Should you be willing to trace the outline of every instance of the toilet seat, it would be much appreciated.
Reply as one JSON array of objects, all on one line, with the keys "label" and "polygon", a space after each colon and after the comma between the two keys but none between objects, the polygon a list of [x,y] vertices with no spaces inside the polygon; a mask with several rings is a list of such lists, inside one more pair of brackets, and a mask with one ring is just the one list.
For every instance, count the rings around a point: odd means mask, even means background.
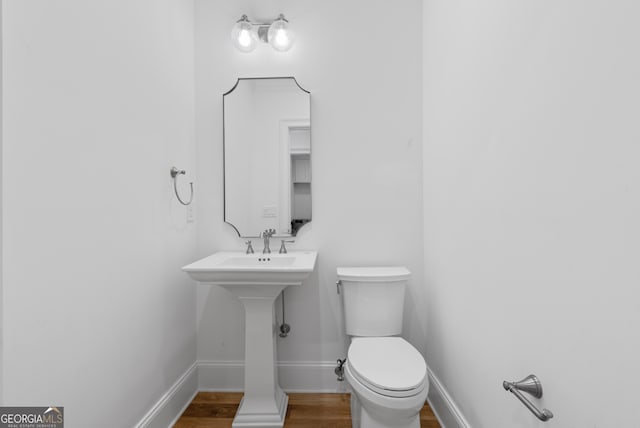
[{"label": "toilet seat", "polygon": [[348,350],[347,363],[351,372],[358,381],[369,389],[381,395],[392,397],[408,397],[418,394],[424,389],[426,382],[426,364],[421,354],[409,343],[401,337],[354,337]]}]

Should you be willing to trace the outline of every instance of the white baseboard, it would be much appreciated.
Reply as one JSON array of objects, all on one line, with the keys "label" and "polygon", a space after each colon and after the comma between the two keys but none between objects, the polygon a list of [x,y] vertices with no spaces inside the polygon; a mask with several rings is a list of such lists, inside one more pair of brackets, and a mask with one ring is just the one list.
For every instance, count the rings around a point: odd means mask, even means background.
[{"label": "white baseboard", "polygon": [[[333,393],[346,391],[346,382],[338,382],[334,370],[336,363],[332,361],[312,361],[294,362],[280,361],[278,365],[279,383],[285,392],[318,392]],[[198,383],[200,391],[242,391],[244,387],[244,361],[198,361]]]},{"label": "white baseboard", "polygon": [[278,365],[280,384],[286,392],[342,393],[347,391],[346,381],[337,381],[337,377],[334,371],[336,366],[336,361],[303,361],[301,362],[279,362]]},{"label": "white baseboard", "polygon": [[[172,386],[147,413],[134,428],[163,428],[173,426],[195,396],[198,391],[242,391],[244,387],[244,361],[196,361]],[[332,361],[307,361],[303,362],[278,362],[279,383],[285,392],[299,392],[340,393],[348,391],[346,381],[338,382],[334,370],[336,363]]]},{"label": "white baseboard", "polygon": [[430,388],[427,401],[437,418],[443,428],[471,428],[470,424],[467,422],[462,413],[437,377],[429,370],[428,375]]},{"label": "white baseboard", "polygon": [[136,428],[161,428],[173,426],[182,413],[191,402],[198,391],[198,380],[197,373],[198,367],[196,362],[186,371],[158,401],[147,413],[136,426]]},{"label": "white baseboard", "polygon": [[198,360],[198,389],[201,391],[220,391],[241,392],[244,388],[244,362],[239,360],[237,361],[218,361]]}]

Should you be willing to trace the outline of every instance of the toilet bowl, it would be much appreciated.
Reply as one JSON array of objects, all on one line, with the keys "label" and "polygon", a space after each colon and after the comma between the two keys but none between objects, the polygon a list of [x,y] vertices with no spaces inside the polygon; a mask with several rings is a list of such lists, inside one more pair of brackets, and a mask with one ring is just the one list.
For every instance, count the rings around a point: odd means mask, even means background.
[{"label": "toilet bowl", "polygon": [[411,273],[406,268],[338,268],[338,277],[343,290],[346,332],[351,338],[345,365],[345,377],[351,389],[352,428],[420,428],[419,413],[426,400],[428,392],[427,366],[423,357],[410,343],[397,335],[401,333],[405,284]]},{"label": "toilet bowl", "polygon": [[366,338],[354,338],[349,348],[345,371],[345,377],[352,390],[352,408],[353,428],[420,428],[419,413],[427,398],[428,388],[426,365],[423,358],[415,348],[400,337],[370,337]]}]

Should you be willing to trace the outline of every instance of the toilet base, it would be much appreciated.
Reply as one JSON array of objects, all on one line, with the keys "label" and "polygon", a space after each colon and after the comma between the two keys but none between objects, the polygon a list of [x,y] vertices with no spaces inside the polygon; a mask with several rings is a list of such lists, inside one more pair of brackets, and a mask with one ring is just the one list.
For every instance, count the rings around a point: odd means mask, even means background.
[{"label": "toilet base", "polygon": [[354,393],[351,393],[351,404],[352,428],[420,428],[420,419],[419,415],[404,419],[395,418],[392,420],[385,420],[380,414],[376,417],[368,412],[366,408],[362,406]]},{"label": "toilet base", "polygon": [[345,367],[345,377],[351,389],[351,406],[352,428],[420,428],[420,411],[424,405],[428,392],[428,382],[423,389],[414,396],[401,398],[385,397],[370,391],[355,378],[351,372],[349,366]]}]

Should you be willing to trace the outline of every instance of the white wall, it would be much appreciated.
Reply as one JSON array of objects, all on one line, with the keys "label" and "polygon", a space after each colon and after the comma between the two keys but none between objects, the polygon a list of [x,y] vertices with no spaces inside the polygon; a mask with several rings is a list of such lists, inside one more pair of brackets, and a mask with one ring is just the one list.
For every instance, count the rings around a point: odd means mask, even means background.
[{"label": "white wall", "polygon": [[[554,2],[489,0],[482,3],[428,0],[424,4],[424,253],[429,325],[427,355],[430,366],[473,427],[629,427],[638,425],[637,363],[640,359],[640,295],[640,222],[640,128],[637,121],[640,110],[639,3],[634,1],[586,2],[563,0]],[[501,380],[517,380],[533,372],[538,375],[544,386],[544,398],[536,403],[556,413],[549,423],[538,422],[516,399],[502,389]]]},{"label": "white wall", "polygon": [[[316,369],[319,361],[332,365],[345,354],[340,300],[335,291],[335,268],[340,265],[406,265],[413,273],[408,300],[405,336],[420,349],[424,348],[425,326],[423,310],[422,264],[421,97],[421,1],[406,0],[389,3],[383,0],[333,1],[196,1],[196,101],[198,168],[198,183],[203,194],[198,207],[198,256],[205,256],[219,250],[243,250],[244,246],[231,227],[223,223],[222,176],[222,94],[231,88],[238,77],[294,76],[303,87],[311,92],[313,173],[313,222],[301,231],[293,248],[311,248],[319,251],[316,273],[300,288],[286,291],[287,321],[293,327],[289,338],[279,340],[279,359]],[[244,355],[243,307],[221,288],[200,285],[198,289],[198,359],[211,363],[242,360]],[[249,55],[237,51],[230,42],[230,28],[244,12],[253,20],[275,18],[280,11],[286,15],[296,33],[296,45],[287,53],[279,53],[264,45]],[[201,382],[201,386],[213,388],[242,385],[225,379]],[[330,381],[326,389],[338,388],[332,367],[324,367]],[[386,33],[375,25],[402,23]],[[261,251],[262,242],[253,241],[256,250]]]},{"label": "white wall", "polygon": [[195,159],[194,130],[193,1],[128,0],[93,2],[78,0],[38,1],[4,1],[4,131],[3,152],[4,350],[4,405],[64,405],[67,426],[118,427],[133,426],[193,363],[196,356],[195,318],[195,288],[179,268],[195,258],[195,224],[187,224],[185,208],[178,204],[173,193],[169,169],[174,164],[194,175]]},{"label": "white wall", "polygon": [[[2,267],[3,263],[2,249],[2,245],[0,245],[0,378],[3,378],[4,344],[4,332],[3,327],[4,323],[3,296],[3,271]],[[3,178],[2,167],[2,157],[3,121],[3,117],[2,102],[0,101],[0,242],[2,242],[2,236],[3,224],[2,217],[3,213],[2,182]],[[2,6],[0,3],[0,100],[3,99],[3,74],[2,59],[3,45],[2,41],[3,37]],[[3,397],[4,383],[0,380],[0,404],[4,402]]]}]

